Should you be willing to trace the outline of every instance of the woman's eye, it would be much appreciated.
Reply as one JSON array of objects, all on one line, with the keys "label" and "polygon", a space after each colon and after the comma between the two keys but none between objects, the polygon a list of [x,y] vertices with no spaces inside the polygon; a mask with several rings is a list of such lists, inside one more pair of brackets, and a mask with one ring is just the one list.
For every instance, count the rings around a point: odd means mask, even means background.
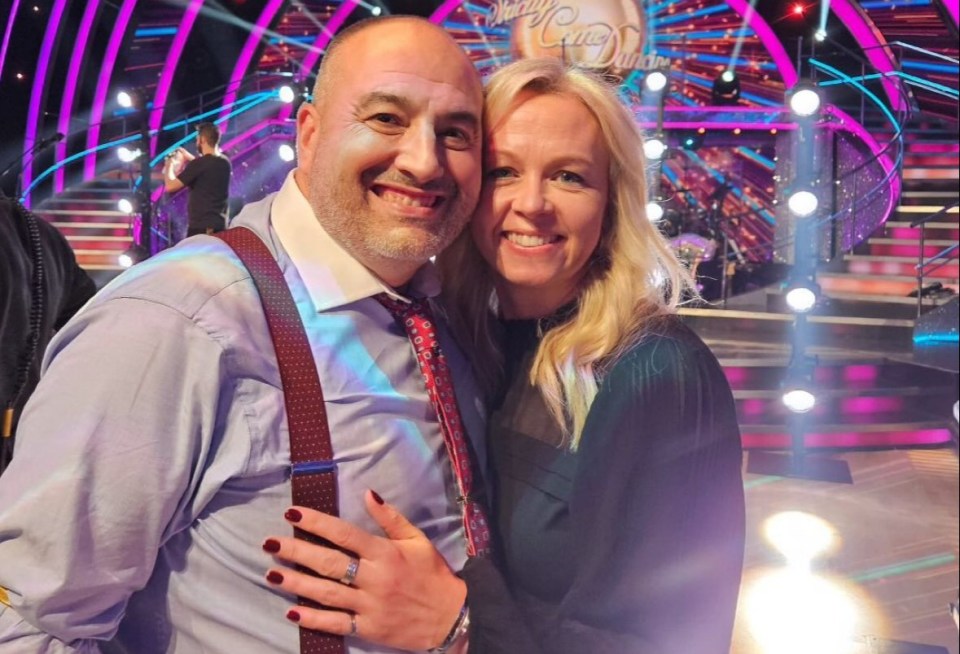
[{"label": "woman's eye", "polygon": [[569,171],[560,171],[557,176],[557,177],[561,182],[573,184],[583,185],[585,182],[584,178],[580,175]]},{"label": "woman's eye", "polygon": [[503,167],[505,168],[494,168],[488,171],[487,176],[491,179],[495,180],[508,178],[508,177],[512,176],[513,172],[511,169]]}]

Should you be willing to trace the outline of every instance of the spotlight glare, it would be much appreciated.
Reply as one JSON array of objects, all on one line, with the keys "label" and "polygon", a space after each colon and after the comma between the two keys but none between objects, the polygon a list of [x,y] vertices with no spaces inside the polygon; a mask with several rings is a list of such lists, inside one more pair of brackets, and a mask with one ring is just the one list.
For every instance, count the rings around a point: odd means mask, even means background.
[{"label": "spotlight glare", "polygon": [[282,161],[286,162],[290,162],[294,160],[295,156],[295,152],[292,146],[286,143],[279,145],[278,151],[278,155]]},{"label": "spotlight glare", "polygon": [[758,651],[782,654],[807,654],[811,653],[852,654],[855,646],[854,639],[858,630],[863,628],[854,598],[839,584],[820,576],[788,569],[770,573],[755,581],[744,593],[743,606],[747,627],[757,643]]},{"label": "spotlight glare", "polygon": [[817,299],[817,294],[815,290],[808,286],[802,286],[798,285],[788,289],[785,295],[785,300],[789,308],[796,313],[805,313],[811,310],[816,305]]},{"label": "spotlight glare", "polygon": [[667,149],[666,145],[662,139],[658,137],[653,137],[646,140],[643,145],[644,153],[648,160],[658,160],[662,158]]},{"label": "spotlight glare", "polygon": [[791,565],[797,564],[801,567],[806,567],[817,556],[827,551],[834,544],[835,530],[828,522],[817,516],[802,511],[787,511],[773,515],[764,522],[763,530],[766,538],[776,549],[780,551]]},{"label": "spotlight glare", "polygon": [[373,6],[370,11],[371,15],[376,16],[377,16],[381,15],[382,11],[381,7],[377,6]]},{"label": "spotlight glare", "polygon": [[131,256],[127,253],[123,253],[118,256],[118,264],[123,268],[129,268],[133,265],[133,261]]},{"label": "spotlight glare", "polygon": [[806,217],[816,212],[818,205],[818,199],[816,195],[809,191],[804,190],[793,193],[788,199],[787,202],[789,210],[797,217]]},{"label": "spotlight glare", "polygon": [[646,204],[646,211],[647,217],[651,223],[657,223],[663,218],[664,210],[662,206],[655,201],[651,200]]},{"label": "spotlight glare", "polygon": [[291,86],[285,85],[278,88],[278,98],[284,103],[289,104],[293,102],[295,98],[295,94]]},{"label": "spotlight glare", "polygon": [[141,152],[140,148],[132,150],[124,146],[120,146],[117,150],[118,157],[122,162],[127,163],[132,162],[141,156]]},{"label": "spotlight glare", "polygon": [[796,388],[787,391],[782,396],[782,402],[786,408],[795,413],[806,413],[813,409],[816,403],[816,399],[812,392],[805,389]]},{"label": "spotlight glare", "polygon": [[721,80],[728,83],[733,82],[735,78],[735,74],[734,71],[730,69],[725,69],[720,76]]},{"label": "spotlight glare", "polygon": [[662,91],[667,86],[667,76],[661,71],[656,70],[647,74],[644,82],[647,89],[654,93]]},{"label": "spotlight glare", "polygon": [[118,202],[117,207],[121,212],[129,214],[134,212],[134,206],[131,200],[127,198],[121,198]]},{"label": "spotlight glare", "polygon": [[806,117],[811,116],[819,110],[821,103],[820,95],[814,90],[810,88],[802,88],[795,91],[791,96],[789,102],[789,104],[792,112],[801,117]]},{"label": "spotlight glare", "polygon": [[825,41],[827,37],[827,33],[825,29],[821,28],[815,31],[814,35],[814,39],[819,42]]},{"label": "spotlight glare", "polygon": [[126,91],[121,91],[117,94],[116,99],[119,105],[124,108],[131,108],[133,105],[133,99],[130,93]]}]

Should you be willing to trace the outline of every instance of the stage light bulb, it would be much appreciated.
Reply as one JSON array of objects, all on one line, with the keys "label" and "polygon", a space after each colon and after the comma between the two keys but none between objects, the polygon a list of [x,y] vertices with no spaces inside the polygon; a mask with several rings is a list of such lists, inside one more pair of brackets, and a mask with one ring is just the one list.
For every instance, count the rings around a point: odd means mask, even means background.
[{"label": "stage light bulb", "polygon": [[645,141],[643,145],[644,153],[648,160],[660,160],[668,148],[667,147],[663,140],[657,137],[653,137]]},{"label": "stage light bulb", "polygon": [[785,295],[785,300],[790,309],[796,313],[805,313],[809,311],[816,305],[817,295],[813,289],[805,286],[797,286],[788,290]]},{"label": "stage light bulb", "polygon": [[663,218],[664,210],[660,204],[654,201],[649,201],[646,206],[646,213],[648,220],[652,223],[657,223]]},{"label": "stage light bulb", "polygon": [[735,74],[733,70],[728,69],[721,72],[720,79],[724,82],[728,83],[733,82],[735,78]]},{"label": "stage light bulb", "polygon": [[282,161],[286,162],[290,162],[294,160],[295,156],[295,152],[292,146],[286,143],[279,145],[278,151],[278,155]]},{"label": "stage light bulb", "polygon": [[793,193],[787,200],[789,210],[797,217],[806,217],[816,212],[818,205],[818,198],[814,193],[805,190]]},{"label": "stage light bulb", "polygon": [[827,33],[825,29],[821,28],[816,30],[814,34],[814,38],[817,42],[821,42],[825,41],[827,37]]},{"label": "stage light bulb", "polygon": [[648,90],[656,93],[661,91],[667,86],[667,77],[662,71],[653,71],[648,73],[645,79],[645,85]]},{"label": "stage light bulb", "polygon": [[141,154],[141,149],[136,149],[132,150],[124,146],[120,146],[117,150],[118,159],[125,163],[129,163],[137,159]]},{"label": "stage light bulb", "polygon": [[821,104],[821,100],[819,94],[812,89],[806,88],[795,91],[790,98],[789,103],[792,112],[801,117],[807,117],[812,115],[817,112]]},{"label": "stage light bulb", "polygon": [[129,214],[134,212],[134,206],[130,199],[126,198],[121,198],[118,202],[117,206],[121,212]]},{"label": "stage light bulb", "polygon": [[806,413],[813,409],[816,403],[816,399],[812,392],[805,389],[793,389],[786,392],[782,395],[782,401],[785,407],[794,413]]},{"label": "stage light bulb", "polygon": [[125,91],[121,91],[117,94],[116,99],[119,105],[124,108],[131,108],[133,105],[133,97],[129,92]]},{"label": "stage light bulb", "polygon": [[118,256],[118,264],[123,268],[130,268],[134,263],[132,258],[128,253],[123,253]]},{"label": "stage light bulb", "polygon": [[376,16],[380,16],[382,12],[382,11],[381,7],[377,6],[373,6],[370,11],[371,15]]},{"label": "stage light bulb", "polygon": [[295,98],[294,90],[289,86],[285,85],[278,88],[278,98],[284,103],[289,104],[293,102]]}]

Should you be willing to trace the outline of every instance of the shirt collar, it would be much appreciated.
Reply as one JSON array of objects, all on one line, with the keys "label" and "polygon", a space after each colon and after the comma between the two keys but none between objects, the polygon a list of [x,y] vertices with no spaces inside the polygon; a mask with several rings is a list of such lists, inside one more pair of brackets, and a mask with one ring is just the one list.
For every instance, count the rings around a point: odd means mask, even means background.
[{"label": "shirt collar", "polygon": [[271,210],[271,223],[283,248],[298,271],[318,313],[384,292],[394,298],[407,303],[411,297],[434,297],[440,293],[439,277],[432,263],[428,262],[418,270],[407,287],[407,297],[397,292],[349,254],[341,245],[324,230],[290,171],[273,202]]}]

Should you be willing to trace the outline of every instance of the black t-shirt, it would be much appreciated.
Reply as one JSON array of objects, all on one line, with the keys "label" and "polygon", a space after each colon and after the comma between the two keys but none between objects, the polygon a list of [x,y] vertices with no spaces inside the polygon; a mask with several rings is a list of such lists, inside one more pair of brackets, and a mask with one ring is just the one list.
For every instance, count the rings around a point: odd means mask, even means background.
[{"label": "black t-shirt", "polygon": [[189,188],[188,210],[189,228],[203,230],[210,228],[220,230],[225,229],[228,212],[228,197],[231,172],[231,165],[228,159],[221,155],[207,154],[196,158],[187,163],[183,170],[178,176],[179,181]]}]

